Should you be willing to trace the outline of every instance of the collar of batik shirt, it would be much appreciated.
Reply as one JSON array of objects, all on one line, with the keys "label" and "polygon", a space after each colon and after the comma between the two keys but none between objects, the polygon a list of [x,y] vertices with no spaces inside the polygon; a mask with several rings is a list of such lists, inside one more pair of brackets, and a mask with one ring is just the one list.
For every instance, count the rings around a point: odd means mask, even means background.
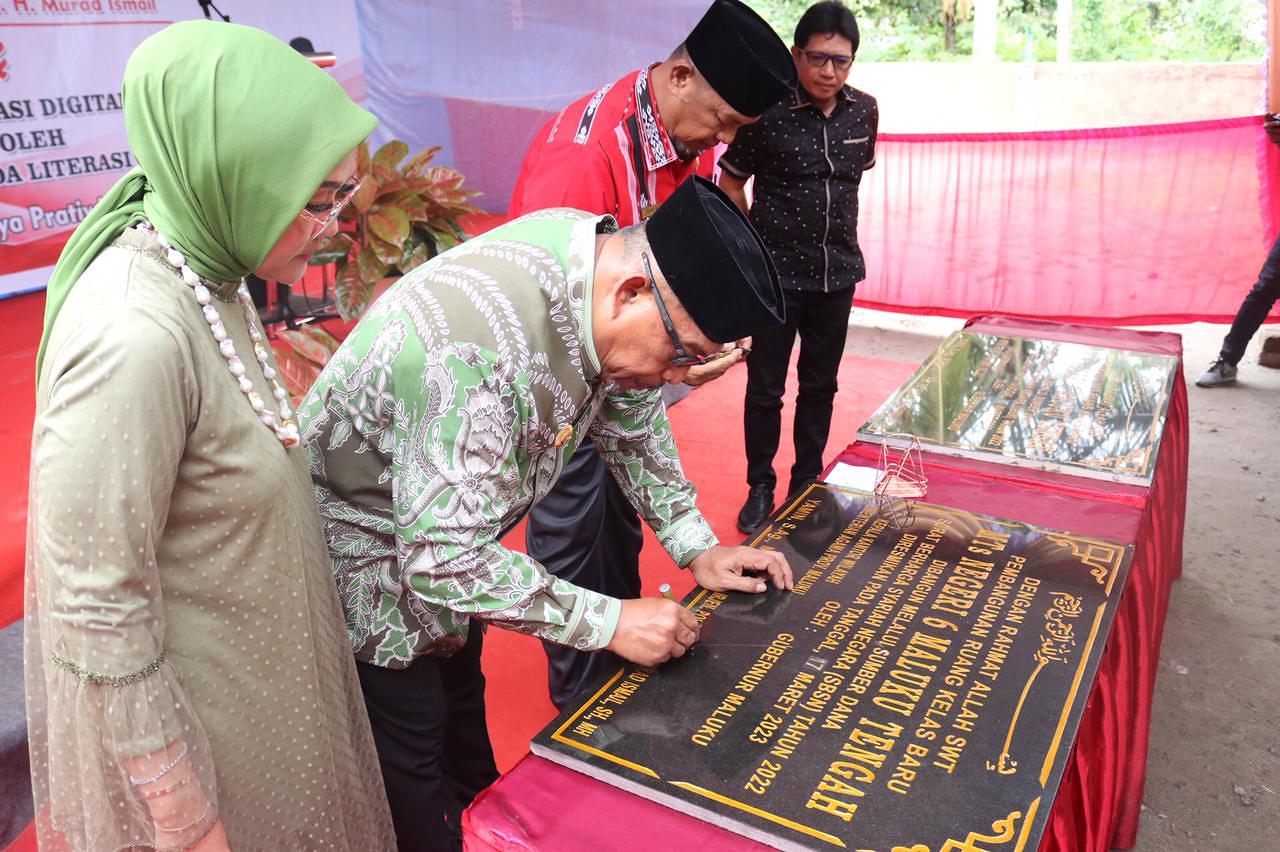
[{"label": "collar of batik shirt", "polygon": [[600,375],[601,365],[593,343],[592,304],[596,258],[596,237],[601,234],[612,234],[618,230],[617,222],[612,216],[605,215],[582,220],[573,226],[570,237],[567,288],[570,309],[579,331],[583,361],[581,365],[586,380],[593,384]]}]

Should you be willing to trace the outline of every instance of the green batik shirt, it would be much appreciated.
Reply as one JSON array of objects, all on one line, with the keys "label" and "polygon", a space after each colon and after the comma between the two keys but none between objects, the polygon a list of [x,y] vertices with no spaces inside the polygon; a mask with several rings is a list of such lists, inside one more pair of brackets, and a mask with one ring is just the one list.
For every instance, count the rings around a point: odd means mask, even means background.
[{"label": "green batik shirt", "polygon": [[533,213],[463,244],[407,274],[377,301],[330,360],[298,410],[351,643],[359,660],[391,668],[407,667],[420,654],[450,654],[464,644],[472,617],[582,650],[603,649],[612,639],[621,606],[618,600],[551,577],[538,561],[502,546],[500,539],[552,486],[587,432],[615,477],[677,564],[684,565],[718,541],[695,505],[695,489],[683,476],[663,403],[656,391],[623,392],[598,380],[600,368],[592,341],[590,314],[596,235],[617,229],[613,219],[562,209]]}]

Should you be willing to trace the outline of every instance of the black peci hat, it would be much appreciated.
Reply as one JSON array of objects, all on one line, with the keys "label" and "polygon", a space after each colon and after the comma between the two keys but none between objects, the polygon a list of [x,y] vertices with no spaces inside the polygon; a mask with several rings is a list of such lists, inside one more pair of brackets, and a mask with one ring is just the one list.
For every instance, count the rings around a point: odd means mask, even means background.
[{"label": "black peci hat", "polygon": [[722,343],[735,341],[785,321],[785,303],[777,272],[760,237],[731,199],[710,181],[696,175],[684,182],[645,223],[648,243],[668,285],[701,331],[711,340]]},{"label": "black peci hat", "polygon": [[685,39],[685,46],[694,65],[721,98],[742,115],[756,118],[797,86],[798,80],[791,53],[770,26],[756,13],[738,0],[716,0]]}]

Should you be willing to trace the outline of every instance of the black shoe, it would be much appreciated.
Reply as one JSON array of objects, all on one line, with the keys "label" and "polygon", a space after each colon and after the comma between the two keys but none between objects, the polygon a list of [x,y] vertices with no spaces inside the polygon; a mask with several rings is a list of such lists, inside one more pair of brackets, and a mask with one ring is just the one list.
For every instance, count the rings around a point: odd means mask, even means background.
[{"label": "black shoe", "polygon": [[754,485],[750,490],[749,495],[737,518],[737,528],[744,534],[750,534],[767,521],[773,510],[773,487],[766,484]]}]

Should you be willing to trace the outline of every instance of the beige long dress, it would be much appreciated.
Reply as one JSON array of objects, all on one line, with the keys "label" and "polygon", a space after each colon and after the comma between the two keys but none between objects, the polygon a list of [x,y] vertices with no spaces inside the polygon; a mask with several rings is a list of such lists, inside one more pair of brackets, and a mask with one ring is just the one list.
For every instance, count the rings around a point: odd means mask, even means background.
[{"label": "beige long dress", "polygon": [[[186,848],[222,818],[232,850],[387,850],[395,846],[381,778],[302,448],[286,449],[260,421],[231,375],[190,288],[164,260],[154,237],[131,229],[100,255],[73,289],[53,329],[39,381],[33,449],[27,567],[26,672],[34,790],[42,849]],[[126,761],[180,743],[210,804],[176,831],[157,831]],[[268,402],[272,394],[255,359],[233,283],[217,287],[214,303],[252,382]]]}]

